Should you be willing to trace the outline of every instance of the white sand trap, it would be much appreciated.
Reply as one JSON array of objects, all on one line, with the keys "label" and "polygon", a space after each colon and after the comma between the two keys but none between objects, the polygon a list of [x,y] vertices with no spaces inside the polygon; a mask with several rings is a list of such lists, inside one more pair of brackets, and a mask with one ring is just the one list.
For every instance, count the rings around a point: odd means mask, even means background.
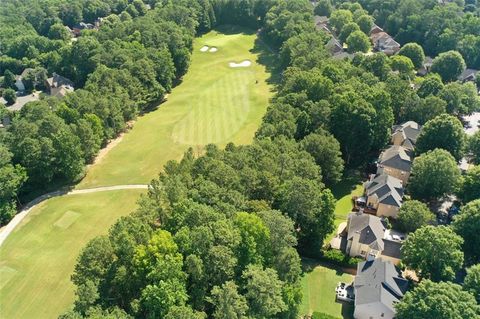
[{"label": "white sand trap", "polygon": [[245,60],[239,63],[233,62],[231,62],[229,63],[229,67],[234,68],[243,67],[247,67],[251,66],[252,62],[249,60]]},{"label": "white sand trap", "polygon": [[202,52],[207,52],[209,50],[209,46],[204,46],[199,50]]},{"label": "white sand trap", "polygon": [[213,47],[209,49],[210,50],[208,51],[213,53],[218,51],[218,48],[214,47]]}]

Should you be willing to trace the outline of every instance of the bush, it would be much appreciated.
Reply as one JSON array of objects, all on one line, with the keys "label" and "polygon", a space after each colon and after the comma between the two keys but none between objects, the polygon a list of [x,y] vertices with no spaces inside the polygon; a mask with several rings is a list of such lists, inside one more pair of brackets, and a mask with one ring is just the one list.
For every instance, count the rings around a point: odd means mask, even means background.
[{"label": "bush", "polygon": [[3,97],[6,101],[8,106],[9,105],[14,104],[16,101],[16,94],[14,90],[9,88],[10,89],[5,89],[3,92]]},{"label": "bush", "polygon": [[356,267],[358,263],[363,261],[363,259],[346,255],[339,250],[334,249],[330,249],[328,250],[323,250],[322,253],[321,259],[327,262],[340,266],[351,268],[356,268]]}]

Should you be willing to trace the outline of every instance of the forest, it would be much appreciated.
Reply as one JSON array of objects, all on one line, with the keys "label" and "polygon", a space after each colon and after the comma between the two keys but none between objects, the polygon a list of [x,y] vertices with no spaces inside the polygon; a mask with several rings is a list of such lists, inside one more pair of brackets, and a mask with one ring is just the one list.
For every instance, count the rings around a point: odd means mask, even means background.
[{"label": "forest", "polygon": [[[478,164],[480,160],[480,132],[470,138],[458,131],[459,118],[480,110],[479,81],[463,83],[455,80],[466,67],[480,68],[480,4],[474,0],[457,1],[441,5],[431,0],[372,1],[366,0],[355,2],[320,0],[315,8],[306,0],[258,0],[106,1],[89,0],[71,2],[53,1],[24,5],[9,0],[0,5],[7,14],[0,17],[0,74],[5,74],[2,85],[7,92],[5,80],[27,67],[35,68],[38,78],[56,72],[73,80],[77,89],[63,99],[47,98],[26,105],[20,112],[11,115],[13,124],[0,132],[0,218],[4,224],[15,214],[18,198],[54,184],[69,184],[80,179],[100,148],[126,128],[127,123],[165,97],[188,70],[194,36],[223,24],[238,24],[261,30],[260,35],[279,55],[274,67],[282,76],[252,146],[228,145],[224,150],[210,144],[201,157],[188,150],[181,161],[169,162],[130,216],[119,219],[106,235],[95,238],[83,249],[71,279],[76,286],[76,304],[60,318],[297,318],[301,295],[301,256],[318,257],[325,238],[334,230],[334,198],[330,189],[353,170],[365,170],[389,142],[392,126],[412,119],[428,129],[416,153],[425,160],[428,169],[440,158],[453,165],[467,153]],[[469,225],[478,225],[480,188],[477,169],[463,177],[453,174],[449,189],[433,192],[424,184],[445,182],[428,175],[410,191],[413,198],[426,201],[448,192],[457,192],[474,217],[455,223],[456,236],[446,229],[444,234],[461,254],[466,254],[466,266],[480,263],[477,245]],[[370,43],[363,40],[375,21],[403,45],[398,55],[357,54],[351,59],[334,59],[327,45],[332,35],[315,29],[314,14],[327,14],[352,53],[370,50]],[[63,26],[73,26],[81,21],[93,22],[100,17],[105,17],[98,31],[87,30],[72,44]],[[410,311],[424,287],[403,304],[400,318],[414,318]],[[434,57],[431,73],[420,79],[414,73],[425,63],[425,54]],[[465,303],[473,315],[480,314],[467,295]],[[428,278],[436,282],[449,277],[444,274]],[[418,237],[433,237],[425,230]],[[42,80],[34,79],[32,89]],[[458,288],[445,285],[444,291]],[[457,68],[444,68],[452,62]]]}]

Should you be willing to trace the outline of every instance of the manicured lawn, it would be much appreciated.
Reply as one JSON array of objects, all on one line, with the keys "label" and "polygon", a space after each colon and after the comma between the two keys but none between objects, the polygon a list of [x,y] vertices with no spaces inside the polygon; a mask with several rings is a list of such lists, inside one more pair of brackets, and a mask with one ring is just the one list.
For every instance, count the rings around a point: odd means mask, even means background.
[{"label": "manicured lawn", "polygon": [[[193,145],[195,152],[201,152],[204,143],[216,143],[222,146],[231,141],[238,144],[251,142],[272,95],[272,87],[266,82],[269,77],[265,67],[257,63],[260,49],[254,33],[246,34],[237,29],[229,29],[225,34],[214,31],[196,40],[189,73],[184,77],[183,81],[169,96],[168,101],[154,111],[139,118],[134,127],[100,162],[92,166],[78,188],[89,188],[101,186],[133,184],[146,184],[155,178],[168,160],[180,159],[186,149]],[[32,211],[3,244],[0,251],[0,318],[55,318],[72,304],[74,293],[70,278],[78,254],[88,241],[97,235],[106,233],[109,227],[121,216],[132,212],[141,191],[123,190],[61,197],[46,201]],[[241,62],[248,59],[253,63],[249,68],[229,68],[228,62]],[[204,45],[218,47],[218,52],[199,52]]]},{"label": "manicured lawn", "polygon": [[[192,146],[195,151],[201,151],[204,144],[216,143],[222,146],[229,142],[240,144],[250,143],[265,111],[269,100],[273,93],[272,88],[266,81],[269,76],[264,65],[257,63],[259,57],[257,53],[262,46],[258,40],[254,51],[256,34],[233,33],[237,30],[228,30],[225,35],[215,30],[196,40],[190,68],[182,83],[174,89],[164,104],[160,105],[159,109],[139,118],[134,127],[124,138],[119,145],[114,148],[96,165],[92,167],[78,188],[86,188],[110,185],[147,183],[158,174],[168,160],[180,158],[188,147]],[[243,68],[230,68],[229,62],[241,62],[245,60],[252,61],[252,66]],[[200,49],[205,45],[218,48],[217,52],[201,52]]]},{"label": "manicured lawn", "polygon": [[121,216],[126,215],[134,210],[136,201],[142,190],[121,190],[88,194],[64,196],[52,199],[42,203],[30,213],[6,240],[0,248],[0,318],[56,318],[70,306],[74,297],[74,287],[70,280],[78,254],[90,239],[101,234],[106,234],[110,226]]},{"label": "manicured lawn", "polygon": [[312,314],[314,312],[320,312],[339,318],[352,318],[353,307],[348,305],[343,305],[335,301],[335,288],[338,282],[344,282],[349,283],[353,281],[353,276],[343,272],[312,261],[304,261],[303,264],[305,272],[302,281],[303,300],[300,309],[300,315]]}]

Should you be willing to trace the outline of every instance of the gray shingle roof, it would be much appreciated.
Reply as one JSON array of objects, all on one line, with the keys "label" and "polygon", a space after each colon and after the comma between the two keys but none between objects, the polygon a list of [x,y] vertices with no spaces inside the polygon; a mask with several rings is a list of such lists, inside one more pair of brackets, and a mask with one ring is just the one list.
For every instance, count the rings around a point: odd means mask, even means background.
[{"label": "gray shingle roof", "polygon": [[394,305],[402,298],[408,287],[408,281],[402,278],[399,272],[393,264],[389,261],[384,261],[380,259],[374,259],[376,260],[362,262],[357,265],[357,275],[354,282],[355,294],[355,306],[379,302],[383,304],[394,312]]},{"label": "gray shingle roof", "polygon": [[384,250],[382,251],[382,255],[393,258],[400,259],[402,258],[401,250],[402,244],[401,242],[384,239]]},{"label": "gray shingle roof", "polygon": [[347,239],[350,240],[355,233],[360,233],[359,241],[360,243],[368,245],[373,249],[381,251],[384,249],[384,244],[383,239],[385,231],[385,227],[379,217],[371,215],[358,212],[354,212],[349,214],[348,219],[348,232]]},{"label": "gray shingle roof", "polygon": [[392,135],[398,134],[402,134],[403,137],[405,141],[403,146],[409,149],[413,149],[416,143],[418,136],[419,135],[421,130],[421,126],[417,123],[413,121],[407,121],[407,122],[394,126],[392,131],[393,131]]},{"label": "gray shingle roof", "polygon": [[409,172],[411,169],[413,155],[411,151],[401,146],[392,145],[381,153],[379,159],[379,164],[383,166],[390,167],[401,170],[401,171],[405,171]]},{"label": "gray shingle roof", "polygon": [[377,174],[372,180],[365,183],[364,186],[367,196],[371,196],[376,195],[378,198],[380,203],[398,207],[401,207],[402,203],[402,199],[404,191],[402,181],[392,176],[385,174]]}]

